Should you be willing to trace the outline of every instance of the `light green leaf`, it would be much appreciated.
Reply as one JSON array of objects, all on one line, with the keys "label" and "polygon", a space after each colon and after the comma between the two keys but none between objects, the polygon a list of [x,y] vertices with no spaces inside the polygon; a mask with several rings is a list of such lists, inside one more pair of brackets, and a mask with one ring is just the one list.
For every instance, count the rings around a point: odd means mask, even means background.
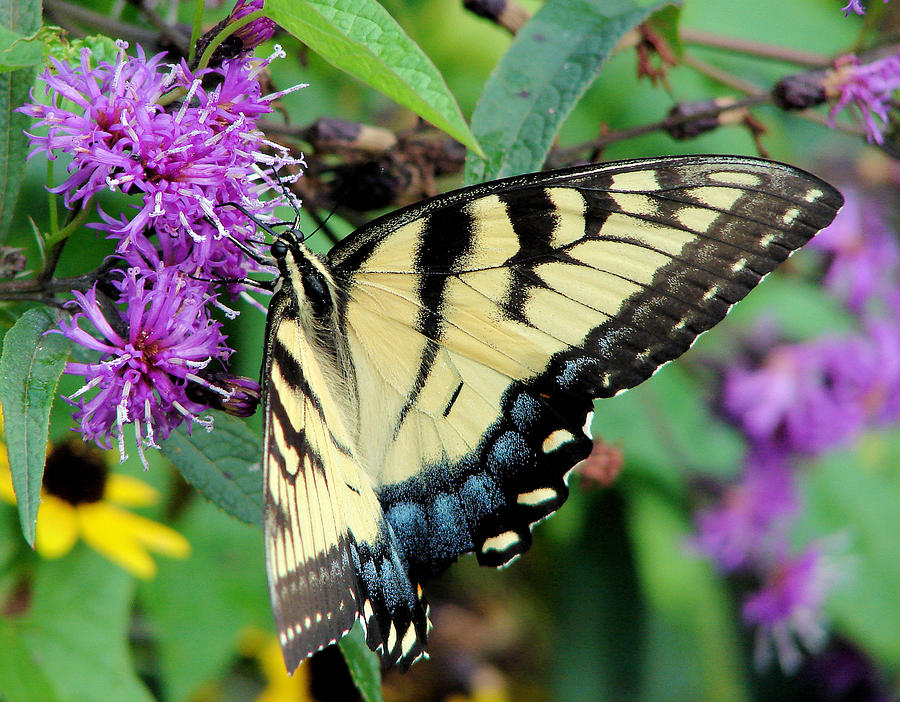
[{"label": "light green leaf", "polygon": [[[26,683],[49,694],[40,694],[27,699],[54,702],[87,702],[95,700],[115,700],[119,702],[150,702],[153,698],[134,672],[128,646],[133,580],[128,574],[83,545],[64,558],[42,562],[35,581],[31,606],[23,616],[5,621],[6,637],[15,643],[15,647],[0,646],[0,671],[15,666],[25,668],[31,660],[36,669]],[[4,675],[0,688],[6,692],[5,684],[11,682]],[[23,675],[15,684],[25,684]]]},{"label": "light green leaf", "polygon": [[482,151],[465,121],[453,96],[440,73],[423,51],[376,0],[266,0],[265,7],[266,14],[328,62],[381,92],[446,132],[476,152]]},{"label": "light green leaf", "polygon": [[60,316],[44,308],[34,308],[25,312],[5,336],[0,361],[0,402],[3,408],[5,424],[5,439],[23,533],[29,544],[33,544],[48,437],[50,411],[58,383],[71,349],[71,342],[60,334],[45,334],[48,330],[56,328]]},{"label": "light green leaf", "polygon": [[366,647],[360,628],[356,627],[350,634],[341,639],[339,646],[347,664],[350,673],[356,687],[365,702],[382,702],[383,698],[382,694],[380,666],[377,655]]},{"label": "light green leaf", "polygon": [[543,169],[546,155],[560,127],[584,92],[595,79],[609,54],[624,34],[649,16],[653,10],[668,3],[630,0],[548,0],[518,34],[486,84],[472,118],[472,129],[486,153],[486,158],[470,152],[466,163],[465,182],[470,184]]},{"label": "light green leaf", "polygon": [[0,72],[6,72],[21,68],[42,64],[44,60],[44,42],[42,38],[36,35],[29,37],[16,33],[0,25]]},{"label": "light green leaf", "polygon": [[3,619],[0,619],[0,697],[7,702],[32,702],[39,700],[46,702],[59,702],[61,698],[56,693],[46,673],[38,666],[39,656],[35,656],[29,648],[18,630]]},{"label": "light green leaf", "polygon": [[184,477],[206,497],[230,514],[245,522],[261,526],[263,505],[260,463],[262,450],[260,438],[251,431],[243,421],[219,412],[215,419],[215,426],[211,433],[195,426],[190,436],[184,426],[176,430],[162,444],[162,451],[180,471]]}]

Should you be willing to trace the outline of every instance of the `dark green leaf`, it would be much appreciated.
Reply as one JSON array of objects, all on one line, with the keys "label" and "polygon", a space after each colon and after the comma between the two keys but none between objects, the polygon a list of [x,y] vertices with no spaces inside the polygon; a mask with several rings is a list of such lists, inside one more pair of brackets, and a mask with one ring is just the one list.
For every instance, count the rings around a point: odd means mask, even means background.
[{"label": "dark green leaf", "polygon": [[340,641],[339,646],[345,659],[353,681],[365,702],[382,702],[382,695],[380,665],[377,656],[366,645],[358,627]]},{"label": "dark green leaf", "polygon": [[584,92],[595,79],[609,54],[623,35],[646,18],[653,10],[667,3],[629,0],[548,0],[518,34],[485,86],[472,118],[472,129],[487,154],[484,158],[470,152],[467,159],[465,181],[472,183],[541,170],[547,153],[561,125]]},{"label": "dark green leaf", "polygon": [[[27,100],[29,90],[34,83],[35,69],[27,68],[0,74],[0,243],[4,242],[9,227],[24,175],[23,164],[28,152],[28,141],[23,131],[30,123],[30,119],[24,115],[13,111]],[[0,27],[26,36],[35,32],[41,27],[41,0],[0,0]]]},{"label": "dark green leaf", "polygon": [[[85,702],[89,700],[115,700],[119,702],[151,702],[152,697],[133,671],[128,644],[133,580],[127,573],[82,545],[63,559],[42,562],[36,578],[30,607],[25,615],[5,622],[6,626],[17,634],[21,645],[19,650],[0,647],[0,670],[13,666],[26,667],[30,659],[41,673],[40,680],[32,679],[31,684],[51,687],[51,694],[34,696],[30,700],[58,700],[62,702]],[[30,653],[27,657],[19,657],[22,647]]]},{"label": "dark green leaf", "polygon": [[241,421],[226,414],[217,414],[213,431],[209,432],[195,426],[190,436],[184,426],[173,432],[167,440],[162,443],[163,452],[181,472],[183,476],[207,498],[230,514],[245,522],[261,526],[263,505],[262,492],[262,475],[260,470],[261,440]]},{"label": "dark green leaf", "polygon": [[480,152],[480,147],[466,124],[455,99],[434,64],[379,3],[374,0],[266,0],[265,13],[328,62],[378,90],[460,141],[471,149]]},{"label": "dark green leaf", "polygon": [[6,443],[23,533],[29,544],[33,545],[35,527],[48,439],[49,417],[57,386],[71,349],[71,342],[60,334],[45,334],[49,330],[57,327],[59,315],[44,308],[34,308],[25,312],[5,336],[0,361],[0,400],[4,413]]}]

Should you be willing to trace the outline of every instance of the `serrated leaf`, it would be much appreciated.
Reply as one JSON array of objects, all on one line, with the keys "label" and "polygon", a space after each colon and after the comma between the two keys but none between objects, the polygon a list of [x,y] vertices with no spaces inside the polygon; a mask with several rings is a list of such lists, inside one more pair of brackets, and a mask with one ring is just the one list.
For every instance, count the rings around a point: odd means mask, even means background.
[{"label": "serrated leaf", "polygon": [[5,336],[0,361],[0,401],[4,412],[6,445],[23,533],[29,544],[33,544],[48,437],[50,411],[57,387],[72,346],[71,342],[60,334],[45,334],[48,330],[56,328],[60,316],[44,308],[34,308],[25,312]]},{"label": "serrated leaf", "polygon": [[194,428],[190,436],[184,426],[174,431],[162,444],[162,452],[177,467],[184,477],[206,497],[230,514],[245,522],[261,526],[263,505],[262,488],[262,477],[260,469],[261,441],[242,421],[225,414],[217,414],[212,432]]},{"label": "serrated leaf", "polygon": [[376,0],[266,0],[265,11],[268,16],[334,66],[350,74],[406,107],[477,152],[481,152],[481,148],[467,125],[455,100],[439,71],[423,51]]},{"label": "serrated leaf", "polygon": [[668,3],[630,0],[548,0],[519,33],[487,82],[472,117],[472,129],[487,155],[483,158],[470,152],[466,160],[465,182],[470,184],[533,171],[541,170],[547,153],[560,127],[584,92],[596,78],[605,60],[623,35],[645,19],[656,9]]},{"label": "serrated leaf", "polygon": [[380,664],[376,655],[365,644],[359,628],[355,628],[350,635],[346,636],[339,642],[339,646],[346,662],[350,673],[356,687],[365,702],[382,702],[383,698],[382,694]]},{"label": "serrated leaf", "polygon": [[[5,240],[24,176],[23,164],[28,152],[28,142],[23,130],[31,123],[29,117],[13,111],[26,101],[36,73],[33,67],[0,74],[0,244]],[[0,27],[4,27],[11,31],[26,35],[36,32],[41,26],[41,0],[0,0]]]}]

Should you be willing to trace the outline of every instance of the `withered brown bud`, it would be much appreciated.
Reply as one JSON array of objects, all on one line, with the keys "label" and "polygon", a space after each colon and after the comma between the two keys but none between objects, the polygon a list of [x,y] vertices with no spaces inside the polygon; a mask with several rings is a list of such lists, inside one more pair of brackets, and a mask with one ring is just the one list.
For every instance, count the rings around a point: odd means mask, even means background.
[{"label": "withered brown bud", "polygon": [[193,401],[238,417],[249,417],[255,412],[260,400],[260,388],[258,383],[249,378],[231,375],[223,372],[211,372],[204,369],[197,374],[217,389],[201,385],[196,382],[189,383],[186,390],[187,397]]},{"label": "withered brown bud", "polygon": [[776,105],[785,110],[800,110],[824,103],[827,99],[826,91],[823,82],[825,72],[813,72],[788,76],[780,80],[774,87],[772,91],[772,96]]},{"label": "withered brown bud", "polygon": [[720,107],[715,100],[707,100],[690,103],[681,103],[672,108],[666,116],[670,119],[678,121],[666,126],[665,130],[675,139],[685,139],[692,138],[719,127],[720,123],[718,115],[709,115],[683,121],[679,121],[684,118],[689,118],[695,115],[702,115]]}]

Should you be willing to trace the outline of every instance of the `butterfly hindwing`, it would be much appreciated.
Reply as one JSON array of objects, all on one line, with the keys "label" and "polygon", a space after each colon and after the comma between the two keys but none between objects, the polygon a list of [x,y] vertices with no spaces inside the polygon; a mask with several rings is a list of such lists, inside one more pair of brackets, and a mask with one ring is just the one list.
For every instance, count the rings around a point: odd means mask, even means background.
[{"label": "butterfly hindwing", "polygon": [[426,608],[406,572],[406,566],[366,474],[357,463],[344,420],[347,398],[339,394],[347,388],[330,361],[334,355],[317,344],[330,344],[305,328],[298,310],[297,292],[288,285],[276,294],[269,317],[266,360],[264,472],[265,490],[265,533],[268,576],[275,620],[287,668],[292,671],[305,657],[344,636],[358,618],[362,620],[370,647],[379,651],[385,664],[405,668],[421,654],[427,633]]},{"label": "butterfly hindwing", "polygon": [[268,315],[265,380],[265,458],[267,564],[273,607],[288,668],[345,633],[357,618],[364,623],[368,644],[388,664],[405,668],[424,651],[429,626],[420,584],[470,550],[482,564],[503,565],[528,548],[533,524],[555,511],[568,496],[567,474],[590,454],[593,401],[631,388],[683,353],[701,333],[711,328],[770,271],[833,219],[842,201],[836,190],[809,174],[781,164],[736,157],[700,156],[620,162],[517,177],[452,192],[379,218],[346,238],[323,260],[310,253],[297,238],[285,237],[277,255],[281,278]]}]

